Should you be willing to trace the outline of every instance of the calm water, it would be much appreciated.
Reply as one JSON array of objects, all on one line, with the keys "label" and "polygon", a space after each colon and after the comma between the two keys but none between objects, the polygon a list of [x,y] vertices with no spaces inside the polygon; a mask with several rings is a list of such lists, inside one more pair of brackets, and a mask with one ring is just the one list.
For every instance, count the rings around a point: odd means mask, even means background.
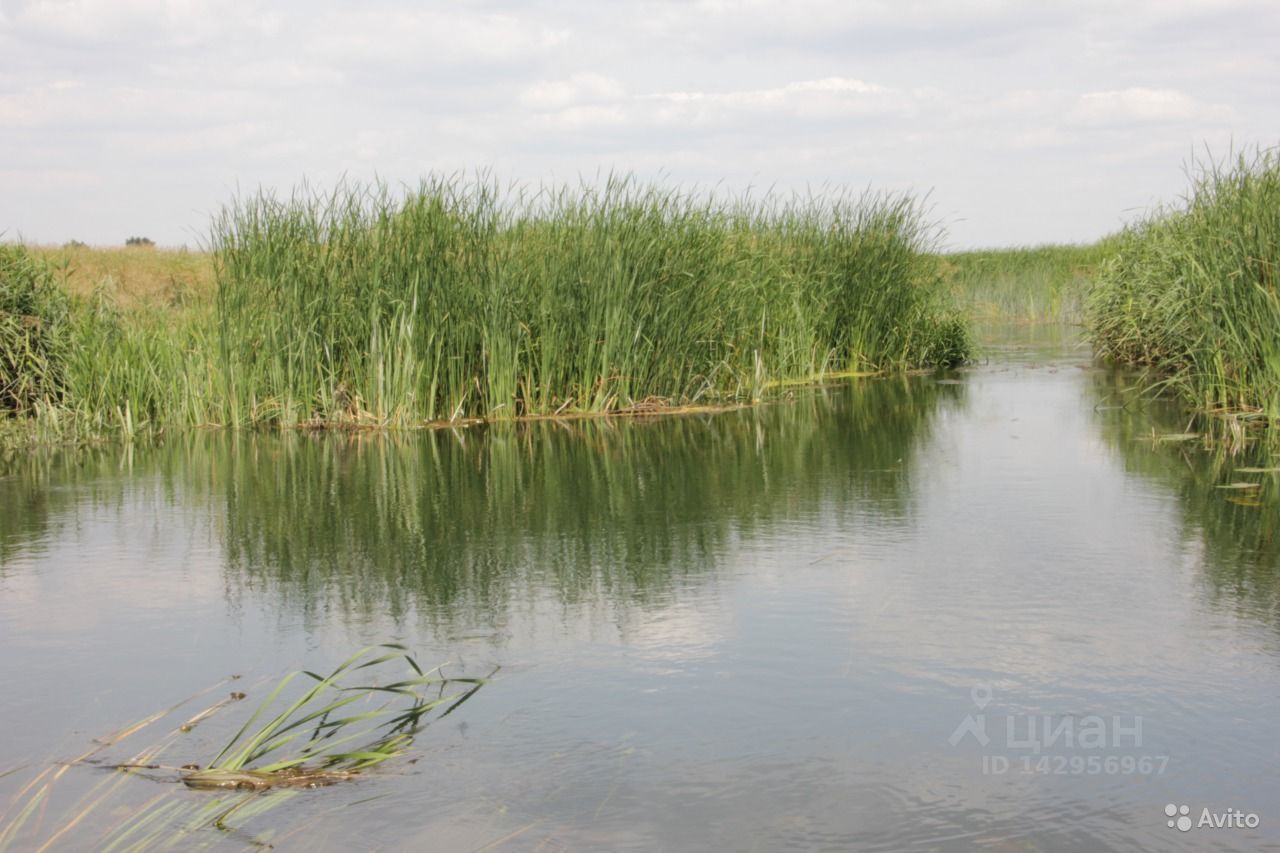
[{"label": "calm water", "polygon": [[[1185,430],[1176,413],[1134,403],[1122,379],[1090,366],[1087,353],[1049,329],[1008,336],[986,363],[957,374],[853,383],[742,412],[625,423],[584,422],[423,434],[397,440],[200,435],[133,452],[99,450],[11,460],[0,489],[0,809],[40,770],[84,751],[92,741],[235,673],[254,699],[287,669],[331,667],[362,644],[395,640],[457,674],[501,672],[466,705],[422,733],[415,755],[345,785],[301,793],[230,834],[205,831],[185,840],[241,848],[267,837],[280,849],[687,849],[1042,850],[1280,848],[1280,549],[1275,475],[1233,473],[1264,461],[1149,438]],[[92,849],[130,805],[210,796],[151,779],[124,777],[110,807],[90,813],[54,849]],[[70,767],[16,850],[48,837],[106,772]],[[1257,828],[1168,828],[1167,803],[1258,815]],[[206,761],[244,716],[202,724],[182,760]],[[1216,488],[1246,478],[1263,484],[1260,494]]]}]

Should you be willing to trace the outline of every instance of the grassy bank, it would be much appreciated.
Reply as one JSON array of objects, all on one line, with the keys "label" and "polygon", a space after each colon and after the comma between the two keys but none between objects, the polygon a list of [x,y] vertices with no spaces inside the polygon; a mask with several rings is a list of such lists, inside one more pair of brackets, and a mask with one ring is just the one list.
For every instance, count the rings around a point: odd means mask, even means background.
[{"label": "grassy bank", "polygon": [[1050,245],[1021,248],[953,253],[942,256],[943,271],[956,302],[970,318],[984,322],[1043,323],[1083,323],[1085,295],[1098,268],[1114,248],[1114,240],[1108,239],[1093,244],[1077,245]]},{"label": "grassy bank", "polygon": [[959,361],[970,351],[967,329],[947,303],[929,230],[912,198],[891,196],[751,202],[697,198],[617,180],[599,189],[500,192],[493,184],[431,179],[412,192],[395,196],[382,187],[342,187],[326,195],[303,190],[284,200],[263,194],[234,202],[213,223],[210,256],[127,249],[122,258],[156,262],[143,273],[109,270],[87,285],[69,271],[109,267],[112,258],[79,248],[42,253],[4,246],[0,286],[5,430],[10,442],[198,426],[410,426],[424,421],[624,410],[631,406],[759,399],[772,381],[850,370],[892,370]]},{"label": "grassy bank", "polygon": [[1280,296],[1277,292],[1280,258],[1280,154],[1273,148],[1238,157],[1229,163],[1195,165],[1189,193],[1183,203],[1157,211],[1122,234],[1115,255],[1102,267],[1089,299],[1089,320],[1097,352],[1106,359],[1153,368],[1161,383],[1197,410],[1232,413],[1261,422],[1280,416]]},{"label": "grassy bank", "polygon": [[[87,277],[57,252],[0,245],[0,446],[85,440],[109,436],[130,436],[167,425],[198,423],[209,402],[193,393],[212,382],[213,303],[208,291],[202,298],[190,284],[144,293],[122,289],[123,279],[107,273],[89,283]],[[183,253],[171,253],[163,259],[145,256],[146,250],[136,250],[145,267],[159,262],[178,270],[187,260]],[[138,267],[127,260],[116,259],[139,280]],[[172,293],[192,294],[174,300]],[[74,249],[81,255],[92,250]]]}]

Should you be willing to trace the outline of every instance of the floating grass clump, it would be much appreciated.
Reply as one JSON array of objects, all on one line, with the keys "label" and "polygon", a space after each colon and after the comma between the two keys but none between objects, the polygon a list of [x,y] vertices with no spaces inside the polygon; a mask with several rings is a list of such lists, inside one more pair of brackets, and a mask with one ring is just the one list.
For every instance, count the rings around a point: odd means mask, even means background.
[{"label": "floating grass clump", "polygon": [[[194,849],[219,838],[208,830],[242,835],[245,823],[286,802],[293,791],[353,780],[368,770],[406,753],[429,720],[447,715],[472,696],[488,679],[444,677],[439,670],[423,671],[402,646],[390,644],[361,649],[326,676],[304,671],[290,674],[277,685],[205,768],[193,763],[175,767],[161,762],[165,754],[218,712],[246,697],[235,691],[176,726],[168,735],[120,763],[106,763],[102,753],[177,712],[186,701],[97,741],[95,747],[75,759],[39,772],[0,815],[0,849],[47,849],[73,840],[78,833],[95,840],[95,849]],[[71,769],[88,765],[116,771],[63,808],[55,788]],[[121,787],[126,780],[172,782],[176,776],[189,789],[214,794],[181,793],[168,786],[148,797],[135,786]],[[244,836],[252,846],[271,846],[262,839]],[[384,674],[389,666],[404,666],[387,680]],[[313,681],[305,690],[294,689],[301,678]]]},{"label": "floating grass clump", "polygon": [[338,422],[358,414],[388,425],[469,416],[493,418],[571,411],[608,412],[658,398],[682,404],[710,398],[758,398],[770,378],[806,376],[851,368],[902,368],[963,360],[969,352],[965,326],[947,311],[930,249],[931,233],[911,198],[887,196],[782,202],[724,202],[613,180],[601,188],[502,193],[492,183],[434,179],[399,198],[382,187],[341,187],[330,195],[301,190],[285,201],[261,194],[227,208],[214,226],[221,367],[229,387],[224,420],[237,423]]},{"label": "floating grass clump", "polygon": [[1160,210],[1122,234],[1116,253],[1101,269],[1088,301],[1089,322],[1098,354],[1116,362],[1150,366],[1160,375],[1160,387],[1173,390],[1197,410],[1228,413],[1262,423],[1280,416],[1280,250],[1280,151],[1269,149],[1241,155],[1229,163],[1195,164],[1190,193],[1180,206]]},{"label": "floating grass clump", "polygon": [[[325,677],[309,671],[292,673],[281,681],[206,768],[184,767],[181,780],[190,788],[222,788],[263,790],[281,786],[317,786],[352,778],[360,772],[402,754],[411,745],[429,713],[446,703],[445,716],[467,699],[485,682],[476,678],[443,678],[436,669],[425,673],[400,645],[385,645],[360,651]],[[411,669],[407,676],[385,684],[346,684],[345,678],[393,661],[401,661]],[[292,682],[304,676],[316,682],[292,700],[284,699]],[[445,696],[446,687],[465,684],[467,689]],[[424,692],[424,688],[435,689],[435,695]]]}]

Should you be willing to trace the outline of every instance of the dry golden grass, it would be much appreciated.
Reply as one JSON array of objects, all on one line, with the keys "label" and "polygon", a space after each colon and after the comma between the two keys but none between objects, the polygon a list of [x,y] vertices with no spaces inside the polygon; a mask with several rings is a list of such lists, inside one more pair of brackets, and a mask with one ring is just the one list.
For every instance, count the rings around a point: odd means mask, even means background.
[{"label": "dry golden grass", "polygon": [[102,248],[86,247],[32,247],[34,251],[62,269],[67,288],[73,294],[86,295],[102,287],[123,307],[147,305],[164,305],[175,306],[206,298],[213,293],[214,283],[212,255],[185,249],[161,249],[152,247]]}]

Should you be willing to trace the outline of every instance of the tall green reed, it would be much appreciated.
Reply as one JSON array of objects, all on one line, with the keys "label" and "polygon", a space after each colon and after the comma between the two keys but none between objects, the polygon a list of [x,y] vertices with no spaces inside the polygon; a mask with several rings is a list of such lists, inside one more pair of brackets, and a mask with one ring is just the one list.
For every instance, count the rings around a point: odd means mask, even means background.
[{"label": "tall green reed", "polygon": [[63,398],[65,385],[63,359],[67,346],[71,301],[58,286],[54,267],[43,259],[31,254],[22,246],[0,244],[0,411],[18,415],[28,415]]},{"label": "tall green reed", "polygon": [[711,397],[757,397],[769,378],[804,376],[835,369],[908,367],[964,358],[968,344],[965,329],[948,314],[927,249],[932,237],[914,200],[894,196],[731,203],[612,179],[601,187],[501,191],[492,182],[434,178],[400,198],[386,188],[345,186],[325,195],[304,188],[284,202],[264,193],[226,207],[215,226],[222,370],[231,380],[228,421],[295,424],[335,408],[334,388],[350,388],[373,419],[390,424],[465,416],[497,417],[568,410],[609,411],[652,397],[685,402]]},{"label": "tall green reed", "polygon": [[177,308],[150,306],[123,309],[117,304],[111,279],[104,279],[87,297],[70,297],[61,279],[65,272],[17,245],[0,247],[0,447],[82,440],[105,434],[129,436],[170,426],[203,424],[217,411],[215,401],[226,398],[220,383],[222,376],[211,360],[214,342],[211,306],[195,301]]},{"label": "tall green reed", "polygon": [[[0,428],[3,444],[147,433],[192,426],[406,426],[428,420],[621,410],[635,404],[759,399],[771,382],[846,370],[897,369],[962,361],[969,353],[968,331],[948,303],[931,250],[935,235],[914,198],[890,195],[725,200],[611,178],[600,186],[500,188],[493,180],[434,177],[399,193],[383,185],[342,184],[326,193],[304,186],[283,199],[265,191],[233,202],[214,219],[211,240],[217,286],[214,297],[177,306],[120,309],[108,280],[87,298],[66,300],[44,363],[27,358],[14,375],[39,391],[22,391],[25,429]],[[0,327],[26,316],[0,305]]]},{"label": "tall green reed", "polygon": [[1272,420],[1280,415],[1280,295],[1277,291],[1280,259],[1280,150],[1272,148],[1243,153],[1229,161],[1193,163],[1190,192],[1180,205],[1159,210],[1123,233],[1116,255],[1103,267],[1087,304],[1093,340],[1099,354],[1112,361],[1152,366],[1161,375],[1160,386],[1173,390],[1195,408],[1206,410],[1259,410]]}]

